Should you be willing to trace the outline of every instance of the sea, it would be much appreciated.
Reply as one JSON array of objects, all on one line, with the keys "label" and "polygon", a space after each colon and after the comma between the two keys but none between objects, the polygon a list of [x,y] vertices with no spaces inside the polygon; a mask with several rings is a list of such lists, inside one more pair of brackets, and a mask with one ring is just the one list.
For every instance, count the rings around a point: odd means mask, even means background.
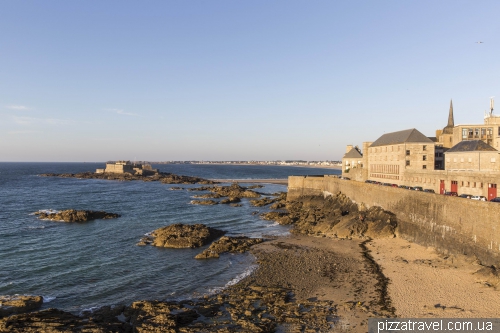
[{"label": "sea", "polygon": [[[288,227],[260,219],[259,214],[270,210],[266,207],[254,207],[244,198],[241,207],[232,207],[227,205],[203,206],[189,204],[193,196],[202,192],[168,190],[174,186],[189,188],[202,185],[170,185],[153,182],[41,177],[41,173],[78,173],[104,167],[104,163],[0,163],[0,295],[41,295],[44,299],[43,308],[59,308],[76,314],[106,305],[129,304],[137,300],[177,300],[194,298],[217,292],[249,275],[256,268],[255,259],[251,254],[224,254],[219,259],[197,260],[193,257],[204,249],[171,249],[135,245],[143,236],[158,228],[176,223],[195,224],[200,223],[226,231],[229,236],[245,235],[251,237],[260,237],[268,235],[288,235]],[[163,164],[152,166],[163,172],[214,179],[259,179],[286,178],[290,175],[310,175],[339,174],[340,170],[283,166]],[[42,210],[63,210],[72,208],[82,210],[100,210],[121,214],[120,218],[108,220],[97,220],[84,223],[69,223],[40,220],[32,213]],[[287,190],[286,185],[264,184],[264,188],[256,190],[267,195]]]}]

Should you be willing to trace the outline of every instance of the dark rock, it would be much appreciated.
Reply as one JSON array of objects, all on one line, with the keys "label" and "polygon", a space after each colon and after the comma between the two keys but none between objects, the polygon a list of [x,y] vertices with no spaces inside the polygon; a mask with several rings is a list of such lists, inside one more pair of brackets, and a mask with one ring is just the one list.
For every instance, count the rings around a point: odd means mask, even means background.
[{"label": "dark rock", "polygon": [[231,204],[238,203],[242,200],[240,198],[236,197],[232,197],[224,199],[219,202],[221,204]]},{"label": "dark rock", "polygon": [[223,236],[218,240],[212,243],[209,248],[208,248],[201,253],[194,257],[197,259],[218,258],[221,253],[241,253],[245,252],[253,245],[261,243],[264,240],[261,238],[250,238],[242,236],[240,237],[233,237]]},{"label": "dark rock", "polygon": [[43,303],[43,298],[40,296],[14,295],[12,296],[9,295],[0,296],[0,318],[10,316],[8,315],[25,313],[39,309]]},{"label": "dark rock", "polygon": [[218,203],[217,201],[211,200],[193,200],[189,203],[196,205],[217,205]]},{"label": "dark rock", "polygon": [[50,212],[40,211],[33,213],[41,219],[46,219],[55,221],[74,222],[85,222],[90,220],[101,219],[111,219],[116,218],[121,216],[119,214],[104,212],[105,211],[100,211],[78,210],[70,209],[57,212]]}]

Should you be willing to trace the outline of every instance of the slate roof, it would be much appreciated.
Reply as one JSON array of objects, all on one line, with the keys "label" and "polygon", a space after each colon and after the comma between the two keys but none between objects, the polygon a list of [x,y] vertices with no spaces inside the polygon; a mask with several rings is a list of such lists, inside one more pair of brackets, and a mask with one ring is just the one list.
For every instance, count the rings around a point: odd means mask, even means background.
[{"label": "slate roof", "polygon": [[357,147],[355,147],[353,148],[342,157],[344,158],[361,158],[363,157],[361,153]]},{"label": "slate roof", "polygon": [[417,130],[413,128],[411,129],[395,132],[385,134],[380,137],[369,146],[373,147],[406,143],[428,143],[432,144],[434,142]]},{"label": "slate roof", "polygon": [[461,152],[482,151],[497,151],[495,148],[487,144],[480,140],[473,140],[469,141],[462,141],[457,144],[448,150],[446,153],[455,152]]}]

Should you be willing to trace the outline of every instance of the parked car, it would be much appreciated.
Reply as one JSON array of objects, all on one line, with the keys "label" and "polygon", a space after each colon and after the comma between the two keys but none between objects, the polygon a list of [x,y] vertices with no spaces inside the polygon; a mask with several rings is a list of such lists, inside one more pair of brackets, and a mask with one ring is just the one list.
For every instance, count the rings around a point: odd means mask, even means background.
[{"label": "parked car", "polygon": [[430,193],[434,193],[436,192],[432,189],[424,189],[423,192]]},{"label": "parked car", "polygon": [[500,203],[500,197],[496,197],[490,200],[491,202],[495,202]]},{"label": "parked car", "polygon": [[411,188],[413,190],[419,191],[423,191],[423,188],[419,186],[416,186]]},{"label": "parked car", "polygon": [[471,199],[472,195],[468,194],[461,194],[457,197]]},{"label": "parked car", "polygon": [[488,201],[487,200],[485,196],[481,196],[475,195],[470,198],[473,200],[484,201]]},{"label": "parked car", "polygon": [[458,196],[457,192],[452,192],[447,191],[443,194],[445,195],[450,196]]},{"label": "parked car", "polygon": [[405,185],[400,185],[399,188],[405,189],[409,189],[409,187]]},{"label": "parked car", "polygon": [[396,184],[391,184],[391,186],[396,188],[399,186]]},{"label": "parked car", "polygon": [[381,185],[386,186],[391,186],[391,184],[389,183],[384,183]]}]

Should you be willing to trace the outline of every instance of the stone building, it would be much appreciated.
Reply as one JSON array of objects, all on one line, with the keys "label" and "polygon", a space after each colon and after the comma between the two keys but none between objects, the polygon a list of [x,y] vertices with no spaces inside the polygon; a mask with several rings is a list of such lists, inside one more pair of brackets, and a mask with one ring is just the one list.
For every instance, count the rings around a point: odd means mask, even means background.
[{"label": "stone building", "polygon": [[158,174],[159,170],[158,169],[154,169],[148,164],[140,164],[132,163],[129,161],[111,161],[106,163],[106,169],[97,169],[95,173],[121,173],[119,174],[127,173],[135,175],[141,175],[146,176],[151,175]]},{"label": "stone building", "polygon": [[[363,154],[358,150],[353,152],[353,146],[348,146],[348,150],[343,159],[343,176],[359,181],[369,180],[398,185],[415,186],[433,190],[437,193],[454,192],[460,194],[483,195],[490,199],[497,197],[497,184],[500,180],[500,153],[497,148],[500,141],[500,117],[493,114],[493,102],[489,112],[485,116],[484,125],[454,125],[453,105],[451,101],[447,126],[442,129],[436,131],[436,138],[427,137],[417,130],[413,129],[384,134],[375,141],[363,143]],[[356,164],[357,168],[353,168],[352,164]]]},{"label": "stone building", "polygon": [[434,169],[434,142],[415,129],[406,130],[384,134],[370,145],[367,152],[368,168],[368,179],[400,185],[402,180],[402,176],[406,170],[415,169],[421,170]]}]

